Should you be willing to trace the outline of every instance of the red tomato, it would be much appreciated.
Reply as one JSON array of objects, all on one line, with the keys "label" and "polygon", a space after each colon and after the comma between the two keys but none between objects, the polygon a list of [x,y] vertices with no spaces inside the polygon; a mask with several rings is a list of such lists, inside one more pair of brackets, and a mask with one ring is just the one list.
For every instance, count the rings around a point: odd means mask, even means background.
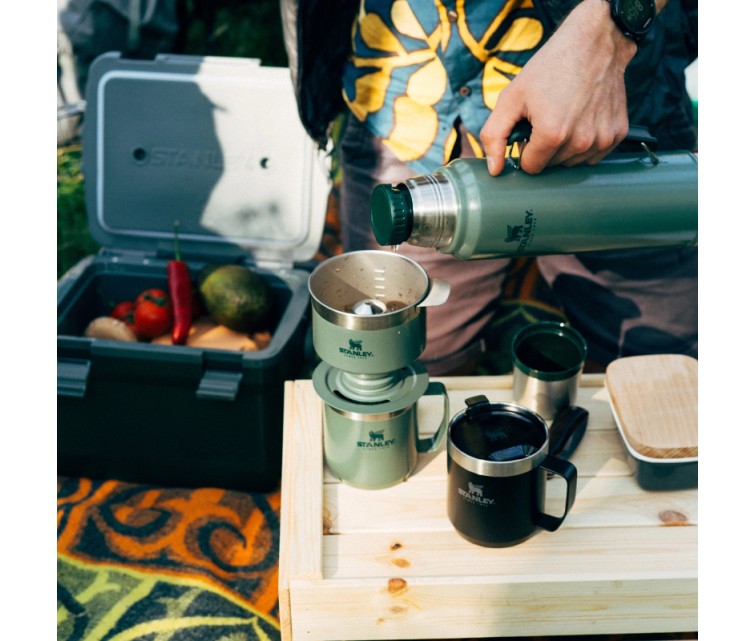
[{"label": "red tomato", "polygon": [[171,331],[173,320],[168,297],[164,290],[154,288],[142,292],[136,299],[134,311],[134,329],[140,338],[150,339],[158,337]]},{"label": "red tomato", "polygon": [[133,315],[135,306],[133,302],[129,301],[124,301],[114,306],[110,313],[111,317],[128,322],[133,322]]},{"label": "red tomato", "polygon": [[165,290],[158,288],[152,288],[145,290],[139,294],[135,301],[135,306],[139,306],[143,301],[151,301],[161,306],[167,306],[169,302],[168,296]]},{"label": "red tomato", "polygon": [[124,301],[114,306],[110,313],[111,317],[122,321],[128,325],[135,332],[134,321],[135,304],[131,301]]}]

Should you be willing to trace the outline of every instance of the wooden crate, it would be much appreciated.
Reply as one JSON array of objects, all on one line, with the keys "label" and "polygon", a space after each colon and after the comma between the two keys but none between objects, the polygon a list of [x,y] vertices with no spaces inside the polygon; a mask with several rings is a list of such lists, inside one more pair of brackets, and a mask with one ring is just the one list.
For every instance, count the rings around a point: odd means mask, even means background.
[{"label": "wooden crate", "polygon": [[[338,482],[322,464],[322,405],[309,380],[286,382],[279,583],[281,631],[283,640],[428,639],[546,635],[657,633],[697,630],[697,490],[650,492],[640,489],[633,477],[611,413],[603,375],[585,375],[576,402],[591,413],[587,433],[572,459],[579,472],[577,500],[562,527],[554,533],[542,531],[520,545],[495,550],[472,545],[457,534],[446,517],[446,450],[423,456],[409,480],[386,490],[358,490]],[[491,402],[511,401],[512,376],[440,378],[448,387],[452,416],[465,408],[464,399],[483,392]],[[437,426],[441,416],[440,402],[420,402],[420,425]],[[560,513],[566,484],[558,478],[548,482],[552,513]]]}]

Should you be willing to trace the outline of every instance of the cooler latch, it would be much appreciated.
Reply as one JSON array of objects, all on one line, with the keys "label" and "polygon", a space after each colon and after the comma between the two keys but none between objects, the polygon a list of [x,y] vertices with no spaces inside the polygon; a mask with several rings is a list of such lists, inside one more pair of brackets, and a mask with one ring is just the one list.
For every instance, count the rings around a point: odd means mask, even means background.
[{"label": "cooler latch", "polygon": [[203,375],[196,392],[196,398],[233,401],[235,400],[242,381],[243,374],[239,372],[216,370],[208,370]]},{"label": "cooler latch", "polygon": [[77,398],[83,398],[86,393],[87,384],[91,366],[91,361],[82,359],[58,359],[57,370],[57,396]]}]

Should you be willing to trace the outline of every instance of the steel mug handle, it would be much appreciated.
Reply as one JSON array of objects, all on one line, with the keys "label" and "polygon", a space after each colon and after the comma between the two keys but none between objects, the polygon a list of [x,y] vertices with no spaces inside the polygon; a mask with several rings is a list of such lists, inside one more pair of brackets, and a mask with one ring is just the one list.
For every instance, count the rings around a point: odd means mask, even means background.
[{"label": "steel mug handle", "polygon": [[424,396],[444,396],[444,410],[442,419],[440,425],[433,436],[420,439],[417,440],[417,450],[422,453],[431,452],[438,450],[447,432],[448,427],[449,405],[449,401],[447,391],[444,384],[440,382],[430,382]]},{"label": "steel mug handle", "polygon": [[540,466],[548,472],[552,473],[565,479],[567,483],[567,492],[565,500],[565,509],[563,515],[559,517],[539,512],[537,523],[538,527],[551,532],[555,531],[560,527],[573,505],[576,496],[577,474],[577,470],[573,464],[566,460],[547,454]]}]

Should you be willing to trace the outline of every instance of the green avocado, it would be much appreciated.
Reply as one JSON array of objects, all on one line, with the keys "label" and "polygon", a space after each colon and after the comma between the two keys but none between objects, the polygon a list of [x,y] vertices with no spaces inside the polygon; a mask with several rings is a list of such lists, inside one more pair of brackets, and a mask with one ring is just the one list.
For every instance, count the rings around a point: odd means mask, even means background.
[{"label": "green avocado", "polygon": [[197,282],[200,296],[211,318],[219,324],[239,332],[248,333],[265,329],[272,331],[271,322],[274,301],[272,288],[262,276],[241,265],[224,265],[220,266],[208,265],[198,275]]}]

